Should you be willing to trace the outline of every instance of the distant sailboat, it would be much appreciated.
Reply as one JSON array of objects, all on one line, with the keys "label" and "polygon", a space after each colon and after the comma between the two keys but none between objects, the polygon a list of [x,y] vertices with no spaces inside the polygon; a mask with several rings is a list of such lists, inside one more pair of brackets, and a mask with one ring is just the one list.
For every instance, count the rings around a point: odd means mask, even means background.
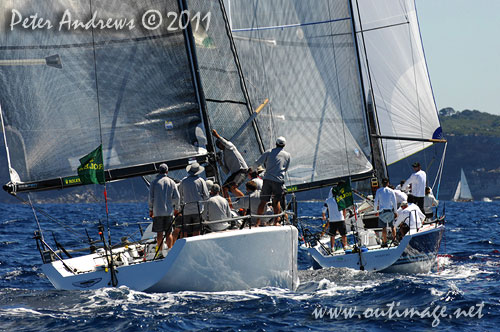
[{"label": "distant sailboat", "polygon": [[466,202],[473,201],[473,198],[466,178],[463,169],[461,169],[461,177],[456,189],[453,199],[453,201],[458,202]]}]

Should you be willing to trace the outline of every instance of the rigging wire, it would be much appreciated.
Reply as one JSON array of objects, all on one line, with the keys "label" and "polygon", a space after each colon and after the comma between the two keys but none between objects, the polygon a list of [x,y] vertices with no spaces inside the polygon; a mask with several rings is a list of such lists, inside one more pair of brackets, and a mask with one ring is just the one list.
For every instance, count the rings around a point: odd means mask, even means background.
[{"label": "rigging wire", "polygon": [[[92,37],[94,65],[95,82],[96,88],[96,93],[98,116],[99,130],[99,134],[101,150],[102,155],[103,137],[102,130],[101,113],[99,93],[99,89],[97,68],[97,64],[96,49],[94,31],[93,25],[91,31]],[[106,212],[106,224],[108,236],[108,243],[110,247],[110,264],[108,264],[111,268],[111,282],[112,286],[116,286],[118,283],[115,273],[114,268],[111,239],[111,234],[109,222],[109,215],[107,198],[107,194],[106,181],[104,181],[104,196]],[[90,13],[93,13],[92,6],[92,0],[89,0]],[[104,238],[103,240],[105,245]]]},{"label": "rigging wire", "polygon": [[439,166],[438,173],[432,187],[433,189],[435,185],[439,175],[439,178],[436,191],[436,195],[435,196],[437,200],[439,196],[440,183],[441,184],[442,173],[444,169],[444,162],[448,143],[445,143],[445,146],[443,152],[442,158]]},{"label": "rigging wire", "polygon": [[37,225],[39,233],[42,239],[44,238],[42,230],[37,216],[36,212],[32,203],[30,194],[28,192],[28,196],[29,204],[31,208]]},{"label": "rigging wire", "polygon": [[[23,199],[17,195],[11,195],[14,197],[24,204],[29,205],[31,205],[32,209],[43,215],[51,220],[60,226],[64,228],[69,232],[74,234],[73,235],[77,238],[77,240],[83,243],[87,243],[87,239],[81,239],[81,235],[70,227],[59,221],[44,210],[38,207],[36,207],[29,202]],[[36,219],[36,214],[35,217]]]}]

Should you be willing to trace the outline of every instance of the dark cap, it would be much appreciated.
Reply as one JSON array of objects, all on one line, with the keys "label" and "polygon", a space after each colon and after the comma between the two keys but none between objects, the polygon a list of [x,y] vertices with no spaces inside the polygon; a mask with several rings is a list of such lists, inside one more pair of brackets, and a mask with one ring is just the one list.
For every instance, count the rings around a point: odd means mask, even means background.
[{"label": "dark cap", "polygon": [[159,165],[158,169],[159,173],[162,173],[163,174],[168,172],[168,168],[167,164],[163,163]]},{"label": "dark cap", "polygon": [[412,165],[412,167],[420,167],[421,166],[419,162],[414,162]]},{"label": "dark cap", "polygon": [[216,183],[214,183],[211,188],[210,191],[213,193],[219,193],[220,191],[220,186]]}]

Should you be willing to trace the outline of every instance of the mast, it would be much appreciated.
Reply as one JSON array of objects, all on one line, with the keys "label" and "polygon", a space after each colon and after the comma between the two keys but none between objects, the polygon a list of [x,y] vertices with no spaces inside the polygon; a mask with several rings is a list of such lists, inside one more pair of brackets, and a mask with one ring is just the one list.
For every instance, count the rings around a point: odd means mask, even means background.
[{"label": "mast", "polygon": [[[216,164],[215,153],[215,146],[212,137],[209,120],[207,113],[207,106],[205,97],[201,83],[201,79],[199,71],[198,60],[197,62],[195,43],[193,37],[192,27],[190,22],[186,25],[187,21],[186,15],[180,15],[183,21],[182,23],[187,26],[187,28],[183,30],[187,53],[191,68],[191,72],[196,93],[205,128],[205,133],[207,140],[207,149],[209,153],[208,160],[209,167],[206,167],[205,171],[207,177],[214,177],[220,180],[220,178]],[[178,0],[180,12],[187,11],[188,8],[186,0]]]},{"label": "mast", "polygon": [[[230,9],[231,2],[229,0],[229,16],[228,16],[223,3],[223,0],[219,0],[219,4],[224,21],[224,25],[230,44],[232,53],[234,58],[240,81],[240,85],[246,102],[250,117],[254,114],[250,98],[238,55],[234,41],[231,31],[232,29],[232,25]],[[262,142],[262,138],[254,116],[254,120],[251,121],[254,130],[261,154],[265,150]]]},{"label": "mast", "polygon": [[[381,140],[372,135],[380,135],[380,127],[378,121],[377,111],[375,98],[372,94],[373,86],[365,43],[362,23],[360,13],[358,1],[355,0],[361,37],[363,44],[363,50],[365,57],[368,80],[368,84],[370,88],[368,91],[368,101],[365,101],[366,109],[367,125],[370,138],[370,144],[372,151],[372,161],[375,171],[375,175],[379,181],[383,178],[388,178],[388,174],[387,165],[385,159],[384,151],[382,147]],[[354,37],[358,58],[361,84],[363,85],[363,80],[361,60],[359,56],[360,52],[358,43],[357,42],[356,28],[354,20],[354,13],[352,5],[352,0],[350,0],[351,11]],[[364,89],[363,87],[363,96],[365,96]]]}]

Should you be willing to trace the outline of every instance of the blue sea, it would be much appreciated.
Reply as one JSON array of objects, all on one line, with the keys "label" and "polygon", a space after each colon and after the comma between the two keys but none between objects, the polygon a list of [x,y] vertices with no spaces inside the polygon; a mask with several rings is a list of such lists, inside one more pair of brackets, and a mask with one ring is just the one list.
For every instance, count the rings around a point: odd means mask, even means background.
[{"label": "blue sea", "polygon": [[[138,292],[125,288],[110,288],[93,291],[56,291],[40,270],[41,261],[32,232],[37,228],[31,207],[24,205],[0,205],[0,331],[172,331],[181,330],[228,331],[415,331],[499,331],[500,321],[500,202],[479,202],[465,203],[443,202],[446,214],[446,231],[443,239],[437,264],[431,273],[415,275],[386,274],[339,269],[312,270],[309,257],[299,249],[300,286],[296,291],[274,288],[253,289],[244,291],[211,293],[187,292],[152,294]],[[53,233],[59,242],[68,248],[86,239],[85,228],[93,239],[97,239],[97,224],[110,225],[113,243],[119,241],[121,236],[134,233],[138,237],[137,221],[146,221],[147,205],[141,203],[109,204],[109,218],[105,217],[103,204],[45,204],[36,206],[44,211],[36,214],[47,242],[53,246]],[[300,216],[320,217],[322,204],[317,202],[299,202]],[[320,219],[304,218],[305,227],[319,229]],[[419,313],[410,317],[410,309]]]}]

